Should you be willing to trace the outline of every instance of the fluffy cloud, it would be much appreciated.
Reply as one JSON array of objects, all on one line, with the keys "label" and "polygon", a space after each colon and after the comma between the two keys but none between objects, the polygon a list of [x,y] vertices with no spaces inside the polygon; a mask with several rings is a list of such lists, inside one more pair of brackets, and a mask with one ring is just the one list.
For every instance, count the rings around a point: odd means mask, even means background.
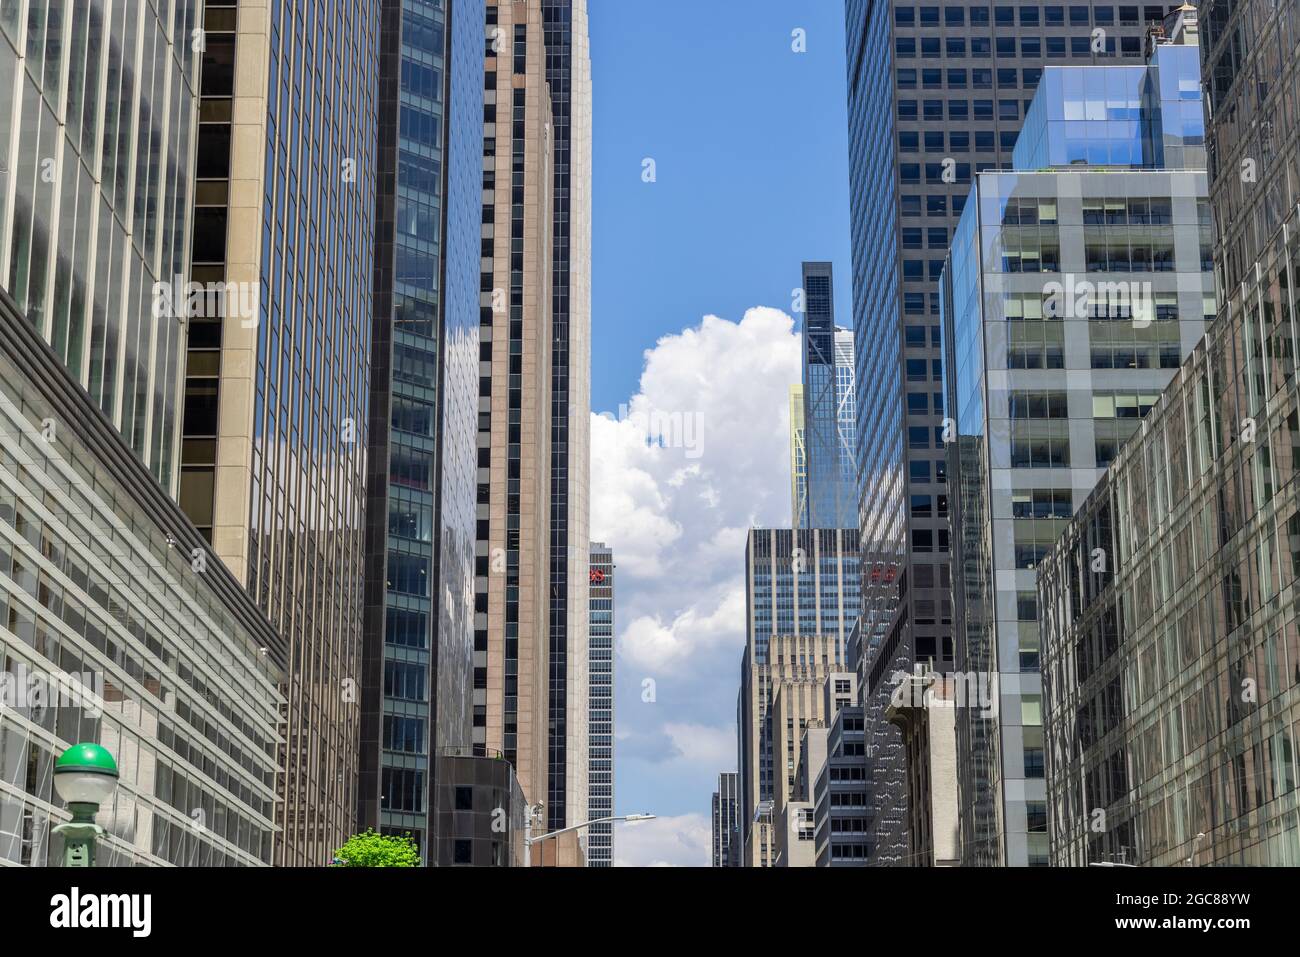
[{"label": "fluffy cloud", "polygon": [[620,865],[707,864],[709,855],[709,800],[719,772],[735,768],[735,710],[745,626],[744,546],[750,527],[788,525],[790,518],[788,389],[800,379],[800,349],[792,318],[777,309],[750,308],[739,323],[708,315],[698,326],[662,338],[647,352],[638,392],[618,409],[592,419],[591,535],[613,547],[616,566],[616,630],[617,802],[621,813],[644,810],[666,814],[654,822],[618,829],[614,852]]},{"label": "fluffy cloud", "polygon": [[663,817],[631,825],[618,826],[615,838],[615,865],[621,867],[668,867],[709,866],[711,859],[711,823],[703,814],[687,814],[674,817]]},{"label": "fluffy cloud", "polygon": [[646,353],[640,391],[617,411],[592,418],[591,537],[609,543],[632,596],[620,595],[620,611],[626,612],[619,650],[640,667],[675,670],[688,666],[695,652],[727,644],[739,647],[743,634],[743,546],[750,525],[789,523],[789,443],[788,386],[800,379],[798,340],[791,317],[776,309],[751,308],[738,324],[710,315],[698,326],[661,339]]},{"label": "fluffy cloud", "polygon": [[734,646],[739,622],[742,637],[745,611],[744,586],[719,585],[702,592],[696,597],[696,601],[665,624],[659,615],[643,615],[630,622],[621,635],[620,652],[629,663],[651,672],[673,673],[681,670],[697,651],[710,648]]}]

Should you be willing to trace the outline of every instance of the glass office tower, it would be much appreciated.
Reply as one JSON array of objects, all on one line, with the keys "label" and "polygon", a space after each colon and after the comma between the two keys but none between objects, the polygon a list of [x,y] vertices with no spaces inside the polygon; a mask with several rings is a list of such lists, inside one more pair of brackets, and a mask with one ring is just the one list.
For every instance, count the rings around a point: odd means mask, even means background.
[{"label": "glass office tower", "polygon": [[0,284],[82,384],[165,489],[175,492],[185,323],[172,309],[173,291],[188,275],[198,63],[191,39],[202,5],[194,0],[158,5],[97,0],[84,3],[8,0],[0,8]]},{"label": "glass office tower", "polygon": [[58,866],[64,840],[51,829],[71,817],[52,785],[55,760],[78,742],[98,742],[115,757],[120,776],[112,795],[100,808],[95,820],[107,832],[97,841],[100,866],[259,866],[273,863],[279,758],[283,743],[282,685],[287,646],[228,570],[209,554],[208,546],[120,434],[98,412],[99,407],[12,299],[0,292],[0,865]]},{"label": "glass office tower", "polygon": [[[773,768],[772,730],[769,715],[779,681],[809,679],[813,665],[823,675],[842,668],[849,638],[860,610],[859,540],[855,529],[750,529],[746,550],[747,600],[747,642],[741,668],[741,686],[738,696],[738,761],[741,839],[746,866],[766,866],[771,851],[770,832],[754,833],[763,803],[772,801],[777,787],[788,788],[785,772]],[[768,646],[779,639],[782,643],[782,661],[776,662]]]},{"label": "glass office tower", "polygon": [[413,836],[426,863],[434,863],[439,797],[454,793],[435,785],[442,756],[471,754],[473,567],[477,457],[478,375],[478,274],[481,210],[484,6],[481,0],[390,0],[383,5],[380,64],[378,205],[367,490],[365,621],[358,826]]},{"label": "glass office tower", "polygon": [[[590,637],[589,660],[589,718],[588,735],[589,793],[586,820],[594,821],[614,814],[614,745],[613,734],[614,712],[614,609],[615,569],[612,550],[602,543],[592,543],[590,553],[589,586],[590,591],[589,608]],[[614,859],[614,831],[612,822],[591,826],[587,831],[587,866],[592,867],[611,867]]]},{"label": "glass office tower", "polygon": [[951,374],[949,404],[957,419],[948,465],[959,489],[952,507],[960,574],[955,584],[959,674],[974,679],[965,690],[978,695],[957,708],[958,768],[963,861],[970,866],[1048,864],[1036,568],[1125,439],[1131,436],[1214,315],[1210,222],[1196,35],[1182,29],[1154,46],[1148,66],[1048,67],[1014,153],[1013,171],[980,173],[957,229],[943,284],[942,312]]},{"label": "glass office tower", "polygon": [[835,326],[832,265],[826,262],[804,262],[803,267],[804,316],[803,325],[803,445],[806,474],[806,503],[799,527],[816,528],[856,527],[856,498],[853,463],[853,349],[851,332]]},{"label": "glass office tower", "polygon": [[853,273],[853,323],[857,349],[857,473],[864,584],[859,677],[872,753],[877,830],[876,853],[897,861],[907,857],[905,777],[897,729],[883,719],[891,673],[911,670],[916,660],[934,660],[947,670],[954,661],[950,591],[951,557],[939,539],[948,525],[946,464],[939,437],[945,417],[938,278],[975,172],[1008,164],[1025,110],[1046,64],[1089,63],[1141,56],[1146,23],[1160,20],[1166,8],[1101,2],[929,5],[845,0]]},{"label": "glass office tower", "polygon": [[1053,864],[1121,862],[1141,865],[1246,866],[1300,864],[1296,755],[1300,742],[1300,633],[1295,598],[1300,566],[1297,468],[1300,464],[1300,406],[1295,367],[1300,269],[1300,5],[1232,4],[1212,0],[1199,9],[1205,96],[1218,313],[1209,330],[1046,560],[1039,576],[1044,635],[1043,686],[1047,757],[1048,830]]},{"label": "glass office tower", "polygon": [[375,256],[379,4],[363,0],[276,0],[257,3],[211,0],[204,5],[204,44],[194,212],[193,281],[235,289],[251,315],[205,314],[190,321],[182,452],[181,505],[290,644],[283,772],[280,865],[324,863],[355,827],[361,687],[365,481]]}]

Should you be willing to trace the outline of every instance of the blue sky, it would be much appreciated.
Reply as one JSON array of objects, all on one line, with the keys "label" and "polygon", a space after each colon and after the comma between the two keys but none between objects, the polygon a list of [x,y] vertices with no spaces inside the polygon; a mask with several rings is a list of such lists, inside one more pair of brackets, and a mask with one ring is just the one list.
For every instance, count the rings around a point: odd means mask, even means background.
[{"label": "blue sky", "polygon": [[[594,95],[592,412],[616,413],[624,405],[678,429],[661,447],[646,445],[647,419],[593,419],[592,535],[613,545],[617,565],[616,802],[619,812],[653,811],[661,820],[618,830],[615,858],[626,864],[707,864],[709,798],[719,771],[735,767],[735,710],[744,633],[744,540],[748,526],[789,524],[787,386],[799,380],[798,344],[791,300],[803,259],[829,259],[835,264],[837,319],[849,326],[848,189],[842,4],[836,0],[657,0],[654,4],[590,0],[590,24]],[[805,30],[806,52],[793,51],[794,30]],[[646,158],[655,162],[656,182],[641,179]]]},{"label": "blue sky", "polygon": [[[760,303],[790,310],[790,290],[799,285],[801,260],[830,259],[836,266],[837,319],[850,326],[847,173],[843,5],[839,0],[660,0],[647,4],[613,0],[590,0],[590,28],[594,94],[593,249],[593,410],[614,412],[641,375],[642,349],[710,313],[738,320],[745,309]],[[807,53],[792,53],[792,30],[805,29]],[[657,183],[641,181],[643,159],[655,159]]]}]

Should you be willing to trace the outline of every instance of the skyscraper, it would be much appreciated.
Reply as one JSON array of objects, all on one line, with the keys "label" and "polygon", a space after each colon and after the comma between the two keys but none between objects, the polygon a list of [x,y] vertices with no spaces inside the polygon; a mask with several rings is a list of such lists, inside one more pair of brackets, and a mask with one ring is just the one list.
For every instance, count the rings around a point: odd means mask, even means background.
[{"label": "skyscraper", "polygon": [[545,805],[545,824],[554,828],[582,822],[587,808],[588,449],[590,281],[590,77],[585,2],[529,1],[487,6],[487,55],[479,425],[478,535],[475,594],[475,745],[481,749],[502,751],[516,766],[527,802]]},{"label": "skyscraper", "polygon": [[[787,729],[773,729],[769,713],[783,682],[799,683],[817,679],[818,685],[832,671],[841,670],[848,638],[860,609],[857,533],[851,529],[750,529],[746,550],[747,600],[747,642],[741,666],[741,685],[738,697],[738,763],[741,830],[746,866],[768,866],[774,850],[770,838],[770,817],[756,824],[762,810],[769,810],[779,788],[788,793],[790,768],[775,767],[774,735],[780,734],[787,753],[796,754],[798,742]],[[801,695],[789,707],[805,719],[821,717],[807,695]]]},{"label": "skyscraper", "polygon": [[[961,489],[953,504],[961,573],[956,580],[959,674],[980,677],[979,701],[966,701],[957,716],[964,861],[980,865],[1048,864],[1036,568],[1088,492],[1203,334],[1215,307],[1196,34],[1181,31],[1154,44],[1149,64],[1048,68],[1028,114],[1010,171],[980,173],[956,232],[943,283],[942,311],[951,367],[949,404],[957,420],[948,463]],[[1108,124],[1099,129],[1091,117],[1102,111]]]},{"label": "skyscraper", "polygon": [[1297,516],[1300,409],[1295,363],[1300,302],[1300,116],[1295,107],[1300,61],[1295,49],[1298,7],[1242,6],[1214,0],[1177,16],[1200,28],[1201,80],[1209,103],[1206,130],[1218,313],[1204,337],[1068,527],[1040,569],[1043,705],[1047,752],[1047,826],[1054,865],[1118,862],[1148,866],[1294,866],[1300,862],[1300,826],[1294,808],[1300,723],[1300,637],[1294,598],[1300,567],[1300,520]]},{"label": "skyscraper", "polygon": [[478,752],[503,755],[514,766],[528,806],[546,801],[548,724],[550,480],[553,137],[540,0],[487,5],[486,10],[481,293],[480,298],[480,366],[475,603],[473,744]]},{"label": "skyscraper", "polygon": [[857,349],[857,467],[864,592],[859,661],[878,812],[876,849],[906,856],[906,780],[897,730],[884,719],[890,675],[924,659],[947,671],[954,663],[949,555],[938,539],[948,529],[946,467],[940,437],[945,416],[937,281],[974,172],[1008,163],[1029,99],[1046,64],[1064,59],[1080,63],[1141,56],[1145,22],[1163,16],[1164,8],[1093,3],[944,6],[846,0],[846,25],[853,275],[853,324]]},{"label": "skyscraper", "polygon": [[854,429],[853,368],[852,333],[835,326],[832,265],[824,262],[804,262],[803,267],[804,318],[802,342],[803,445],[806,470],[806,508],[800,528],[844,528],[857,526],[852,439]]},{"label": "skyscraper", "polygon": [[[614,741],[613,734],[614,712],[614,609],[615,569],[612,550],[602,543],[591,543],[589,582],[589,702],[588,737],[589,795],[585,820],[593,821],[614,815]],[[587,831],[587,864],[591,867],[612,867],[614,836],[613,821],[591,826]]]},{"label": "skyscraper", "polygon": [[740,852],[739,801],[736,772],[724,772],[719,774],[717,791],[713,791],[711,805],[711,867],[740,867]]},{"label": "skyscraper", "polygon": [[579,824],[587,806],[587,556],[589,517],[591,218],[591,171],[592,97],[586,0],[541,0],[553,141],[552,259],[551,306],[552,337],[551,358],[549,625],[549,733],[547,817],[549,826],[559,828]]},{"label": "skyscraper", "polygon": [[381,32],[375,300],[372,342],[367,490],[365,620],[358,825],[412,835],[428,863],[438,815],[437,798],[454,792],[435,786],[442,758],[471,753],[473,602],[478,403],[478,312],[481,211],[484,5],[481,0],[384,0]]},{"label": "skyscraper", "polygon": [[196,283],[219,283],[253,306],[250,316],[222,310],[190,318],[180,486],[180,504],[290,644],[286,696],[287,739],[278,791],[283,796],[277,864],[320,864],[342,843],[355,824],[362,651],[363,523],[375,254],[379,4],[352,0],[326,4],[282,0],[260,3],[212,0],[205,4],[192,277]]}]

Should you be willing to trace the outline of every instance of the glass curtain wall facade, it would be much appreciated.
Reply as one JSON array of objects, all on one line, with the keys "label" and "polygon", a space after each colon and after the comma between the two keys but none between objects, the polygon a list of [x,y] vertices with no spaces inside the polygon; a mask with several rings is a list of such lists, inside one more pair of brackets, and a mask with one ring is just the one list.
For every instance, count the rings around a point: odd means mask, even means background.
[{"label": "glass curtain wall facade", "polygon": [[[953,509],[960,559],[957,586],[958,673],[974,680],[957,709],[958,761],[963,859],[968,865],[1047,865],[1048,855],[1036,568],[1124,440],[1133,434],[1214,314],[1210,221],[1196,46],[1157,45],[1148,68],[1123,66],[1048,68],[1024,129],[1013,172],[980,173],[959,226],[945,275],[942,311],[951,373],[949,403],[957,419],[948,467],[960,490]],[[1044,152],[1055,171],[1040,169]]]},{"label": "glass curtain wall facade", "polygon": [[906,778],[898,731],[884,719],[891,673],[911,671],[916,661],[932,659],[950,668],[954,659],[950,590],[951,558],[939,539],[948,524],[946,463],[940,437],[945,417],[938,279],[975,172],[1008,164],[1028,104],[1044,67],[1054,62],[1088,63],[1141,56],[1146,22],[1161,20],[1165,7],[1108,4],[926,5],[845,0],[854,328],[857,358],[857,475],[863,558],[864,617],[858,661],[877,805],[875,853],[883,863],[907,856]]},{"label": "glass curtain wall facade", "polygon": [[[615,569],[612,550],[602,543],[592,543],[590,553],[589,584],[589,712],[588,735],[589,792],[586,820],[592,821],[614,815],[614,746],[613,735],[614,713],[614,625]],[[591,826],[587,831],[587,867],[611,867],[614,859],[614,834],[613,821]]]},{"label": "glass curtain wall facade", "polygon": [[6,0],[0,4],[0,283],[166,490],[175,492],[185,325],[173,308],[187,274],[199,64],[191,34],[199,24],[199,0],[153,4],[108,0],[72,4],[45,0]]},{"label": "glass curtain wall facade", "polygon": [[[1300,816],[1297,811],[1297,749],[1300,745],[1300,629],[1295,600],[1300,561],[1295,472],[1300,464],[1300,420],[1292,363],[1250,358],[1252,338],[1268,328],[1269,341],[1293,337],[1300,250],[1291,231],[1277,266],[1288,269],[1287,284],[1274,283],[1268,326],[1256,310],[1254,327],[1244,314],[1216,323],[1075,517],[1038,572],[1043,639],[1043,718],[1047,749],[1046,827],[1053,865],[1078,866],[1099,862],[1155,866],[1295,866],[1300,863]],[[1252,363],[1278,406],[1260,417],[1255,440],[1243,441],[1239,426],[1252,401]]]},{"label": "glass curtain wall facade", "polygon": [[250,316],[208,323],[188,361],[209,373],[207,391],[189,390],[186,399],[186,452],[198,470],[212,470],[211,491],[197,480],[182,505],[209,534],[214,548],[290,642],[284,762],[279,790],[285,799],[278,864],[303,865],[325,862],[356,825],[361,683],[365,482],[375,251],[379,5],[361,0],[278,0],[253,6],[226,0],[206,4],[201,146],[229,141],[229,166],[206,167],[215,176],[196,190],[194,266],[254,304]]},{"label": "glass curtain wall facade", "polygon": [[840,510],[847,520],[843,527],[855,527],[857,511],[856,472],[856,436],[857,424],[856,401],[856,366],[854,336],[853,330],[837,326],[835,332],[835,353],[837,448],[839,463],[840,496],[847,496],[848,505]]},{"label": "glass curtain wall facade", "polygon": [[273,863],[279,758],[283,740],[282,683],[287,646],[123,438],[99,417],[94,400],[6,294],[0,298],[0,864],[57,867],[64,847],[52,828],[71,817],[52,787],[54,761],[76,742],[98,742],[114,756],[121,777],[95,820],[107,833],[97,841],[101,866],[261,866]]},{"label": "glass curtain wall facade", "polygon": [[1210,330],[1069,527],[1039,575],[1044,617],[1043,683],[1048,745],[1048,824],[1053,864],[1124,860],[1135,864],[1296,865],[1300,858],[1295,757],[1300,741],[1300,636],[1295,597],[1300,565],[1296,470],[1300,465],[1300,401],[1295,377],[1300,241],[1300,5],[1211,1],[1199,7],[1203,84],[1209,101],[1207,134],[1218,312]]},{"label": "glass curtain wall facade", "polygon": [[472,597],[479,345],[477,304],[481,198],[484,4],[479,0],[392,0],[384,5],[381,35],[375,304],[370,393],[370,444],[367,481],[365,655],[362,700],[359,826],[413,836],[426,863],[433,863],[438,796],[448,793],[434,782],[442,753],[469,754],[471,745]]},{"label": "glass curtain wall facade", "polygon": [[805,262],[802,266],[804,303],[803,336],[803,444],[806,472],[806,513],[799,527],[818,528],[856,527],[856,494],[854,490],[852,437],[855,424],[848,417],[852,415],[852,340],[850,332],[835,327],[832,264],[825,262]]}]

